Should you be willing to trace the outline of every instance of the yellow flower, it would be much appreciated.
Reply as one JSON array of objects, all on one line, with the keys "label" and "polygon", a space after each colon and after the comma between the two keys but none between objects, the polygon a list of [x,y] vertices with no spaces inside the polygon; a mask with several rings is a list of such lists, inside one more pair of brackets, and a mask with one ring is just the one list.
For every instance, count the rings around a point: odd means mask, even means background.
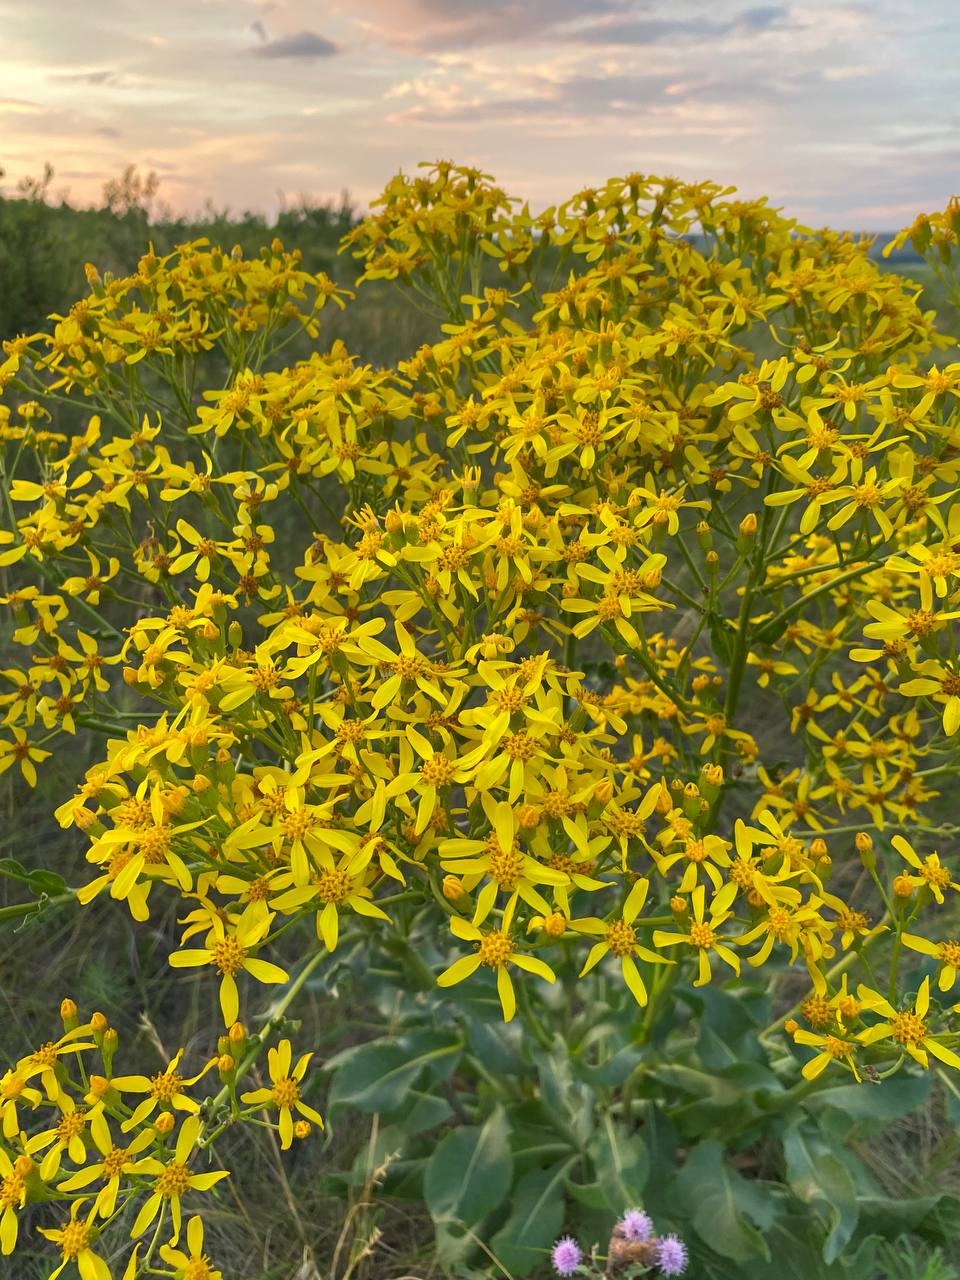
[{"label": "yellow flower", "polygon": [[189,1254],[168,1245],[161,1245],[158,1252],[161,1258],[175,1269],[176,1280],[223,1280],[221,1271],[213,1267],[203,1251],[204,1231],[201,1216],[195,1215],[188,1220],[186,1234]]},{"label": "yellow flower", "polygon": [[70,1219],[60,1228],[39,1228],[41,1234],[56,1244],[61,1251],[61,1262],[50,1274],[49,1280],[54,1280],[71,1261],[76,1264],[82,1280],[111,1280],[109,1267],[103,1259],[92,1251],[91,1245],[95,1235],[93,1220],[96,1213],[96,1204],[91,1209],[83,1220],[78,1217],[83,1201],[77,1199],[70,1207]]},{"label": "yellow flower", "polygon": [[[114,1143],[107,1119],[102,1110],[98,1109],[91,1114],[89,1126],[90,1135],[102,1158],[73,1173],[57,1185],[60,1190],[70,1193],[84,1188],[101,1179],[105,1184],[96,1196],[95,1211],[103,1218],[110,1218],[114,1211],[122,1176],[139,1173],[142,1167],[136,1156],[154,1141],[154,1135],[149,1128],[142,1129],[127,1146],[119,1146]],[[81,1164],[87,1158],[85,1153],[83,1159],[74,1161]]]},{"label": "yellow flower", "polygon": [[652,964],[671,964],[676,963],[639,944],[636,922],[648,894],[650,883],[646,878],[640,878],[634,883],[624,903],[620,918],[609,921],[589,918],[570,921],[571,927],[579,932],[602,935],[601,940],[592,947],[580,973],[581,978],[592,969],[605,955],[610,954],[619,960],[624,981],[641,1007],[647,1005],[648,997],[646,988],[636,964],[638,958]]},{"label": "yellow flower", "polygon": [[916,874],[909,877],[916,886],[926,885],[938,903],[942,905],[944,901],[944,890],[950,888],[960,893],[960,884],[953,882],[949,869],[942,865],[938,853],[934,852],[921,859],[912,846],[904,837],[898,834],[892,837],[891,843],[909,865],[916,869]]},{"label": "yellow flower", "polygon": [[148,1095],[135,1109],[131,1115],[121,1126],[123,1133],[134,1129],[151,1115],[158,1106],[164,1109],[173,1108],[194,1113],[199,1112],[201,1105],[183,1091],[198,1081],[216,1064],[217,1059],[213,1058],[193,1077],[183,1077],[178,1070],[184,1050],[180,1049],[169,1062],[165,1070],[150,1077],[135,1075],[113,1077],[110,1084],[121,1092],[144,1093]]},{"label": "yellow flower", "polygon": [[229,931],[218,913],[210,914],[210,930],[205,948],[187,949],[170,953],[169,962],[172,967],[195,967],[208,964],[214,966],[221,976],[220,989],[220,1004],[225,1026],[230,1027],[239,1018],[239,995],[235,976],[243,970],[259,981],[272,984],[288,982],[290,976],[277,965],[249,954],[264,943],[275,915],[264,910],[262,903],[250,903]]},{"label": "yellow flower", "polygon": [[837,1035],[811,1031],[799,1027],[792,1032],[795,1043],[816,1048],[819,1052],[804,1064],[801,1074],[808,1080],[816,1079],[831,1062],[838,1062],[851,1071],[858,1083],[862,1081],[855,1059],[858,1045]]},{"label": "yellow flower", "polygon": [[960,1070],[960,1056],[942,1044],[930,1033],[927,1022],[929,1007],[929,978],[925,976],[917,993],[913,1008],[901,1011],[896,1010],[879,992],[862,985],[858,989],[858,995],[864,1010],[880,1015],[881,1020],[857,1034],[861,1044],[872,1045],[890,1037],[907,1053],[925,1068],[929,1066],[928,1053],[950,1066]]},{"label": "yellow flower", "polygon": [[181,1198],[189,1190],[207,1191],[230,1174],[227,1170],[204,1173],[192,1173],[188,1162],[194,1154],[202,1125],[200,1118],[192,1115],[183,1121],[178,1135],[172,1159],[165,1164],[155,1157],[148,1157],[140,1162],[140,1173],[154,1178],[152,1190],[137,1215],[130,1233],[132,1237],[142,1235],[169,1204],[173,1227],[170,1245],[176,1245],[179,1239],[181,1224]]},{"label": "yellow flower", "polygon": [[705,914],[705,887],[699,884],[691,895],[693,918],[687,933],[657,930],[653,934],[653,946],[658,948],[684,944],[695,949],[698,957],[698,975],[693,985],[698,986],[704,985],[711,980],[710,951],[714,952],[739,975],[741,961],[728,944],[738,940],[724,937],[717,931],[732,914],[731,908],[738,892],[738,885],[731,883],[724,886],[711,900],[709,919]]},{"label": "yellow flower", "polygon": [[911,949],[934,958],[938,961],[938,986],[941,993],[951,989],[955,983],[960,964],[960,941],[952,939],[939,943],[904,931],[901,935],[902,944]]},{"label": "yellow flower", "polygon": [[279,1126],[282,1148],[287,1149],[291,1146],[294,1134],[293,1110],[323,1128],[324,1124],[321,1115],[302,1100],[301,1093],[302,1080],[313,1054],[309,1052],[301,1055],[291,1071],[291,1044],[288,1038],[280,1041],[277,1047],[268,1049],[268,1064],[272,1085],[240,1095],[243,1102],[255,1106],[263,1104],[279,1107]]},{"label": "yellow flower", "polygon": [[469,978],[481,965],[491,968],[496,974],[497,988],[505,1021],[510,1022],[516,1013],[516,997],[508,967],[511,964],[551,982],[555,982],[555,973],[545,962],[529,954],[516,949],[509,930],[512,921],[506,911],[503,917],[503,928],[483,932],[476,926],[458,917],[453,917],[450,922],[451,929],[456,937],[478,944],[474,955],[460,957],[437,977],[438,986],[447,987]]}]

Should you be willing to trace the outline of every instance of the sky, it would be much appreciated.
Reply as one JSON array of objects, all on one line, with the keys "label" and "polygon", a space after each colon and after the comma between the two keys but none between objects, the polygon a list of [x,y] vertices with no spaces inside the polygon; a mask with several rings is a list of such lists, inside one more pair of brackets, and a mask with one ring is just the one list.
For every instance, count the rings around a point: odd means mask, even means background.
[{"label": "sky", "polygon": [[941,208],[960,186],[960,0],[467,0],[0,0],[0,190],[11,194],[18,180],[54,165],[53,193],[77,204],[97,203],[104,182],[130,165],[159,174],[161,198],[176,212],[196,212],[209,198],[217,207],[271,211],[301,194],[334,199],[344,189],[363,208],[396,172],[439,157],[480,167],[539,209],[582,188],[630,171],[736,184],[747,196],[763,195],[806,224],[881,229],[903,226],[919,210]]}]

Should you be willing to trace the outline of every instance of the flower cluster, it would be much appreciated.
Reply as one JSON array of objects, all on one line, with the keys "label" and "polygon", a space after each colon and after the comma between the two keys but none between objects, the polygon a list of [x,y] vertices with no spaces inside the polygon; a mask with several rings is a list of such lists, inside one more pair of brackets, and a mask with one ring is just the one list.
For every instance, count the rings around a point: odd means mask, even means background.
[{"label": "flower cluster", "polygon": [[[561,966],[612,968],[640,1006],[662,1008],[678,980],[702,985],[764,967],[802,964],[812,985],[798,1042],[818,1050],[807,1070],[956,1060],[953,1016],[896,974],[901,951],[936,959],[940,993],[950,990],[960,956],[937,918],[954,873],[932,852],[939,779],[956,766],[960,676],[952,623],[960,614],[960,364],[934,360],[950,343],[907,280],[881,270],[860,240],[808,229],[717,187],[629,175],[531,218],[484,175],[443,165],[391,183],[375,212],[346,239],[364,272],[432,297],[445,319],[440,340],[386,371],[359,364],[339,342],[283,369],[270,357],[288,324],[313,330],[318,306],[344,292],[304,272],[276,245],[251,264],[200,244],[142,262],[134,278],[103,282],[48,334],[7,343],[0,424],[9,479],[1,559],[12,585],[3,599],[23,661],[3,672],[1,762],[32,782],[57,742],[81,729],[103,735],[105,747],[57,818],[81,834],[91,874],[77,898],[111,897],[142,922],[158,898],[179,900],[182,935],[170,963],[215,974],[225,1028],[238,1020],[246,985],[287,981],[279,935],[306,921],[320,951],[417,910],[446,956],[438,983],[494,982],[507,1020],[517,1010],[516,975],[550,983]],[[890,956],[891,989],[848,995],[845,976],[869,945]],[[76,434],[48,426],[64,397],[83,409]],[[873,853],[867,878],[851,833],[860,830]]]},{"label": "flower cluster", "polygon": [[560,1277],[609,1275],[677,1277],[686,1272],[688,1257],[686,1246],[676,1234],[655,1235],[652,1218],[639,1207],[627,1211],[616,1224],[611,1235],[605,1262],[606,1268],[600,1272],[596,1249],[587,1257],[576,1240],[568,1235],[557,1241],[551,1253],[553,1269]]},{"label": "flower cluster", "polygon": [[[301,1099],[301,1083],[311,1054],[303,1055],[291,1069],[291,1044],[285,1039],[269,1051],[271,1086],[236,1096],[236,1084],[249,1067],[256,1046],[239,1023],[220,1039],[217,1054],[192,1070],[184,1069],[182,1048],[154,1074],[123,1074],[115,1069],[120,1037],[99,1011],[81,1024],[76,1004],[67,998],[60,1007],[64,1033],[18,1060],[0,1079],[0,1252],[8,1257],[22,1240],[21,1220],[35,1205],[56,1205],[56,1225],[38,1229],[61,1253],[51,1278],[73,1262],[84,1280],[110,1280],[110,1270],[99,1250],[99,1237],[131,1223],[128,1237],[137,1240],[124,1269],[124,1280],[135,1280],[156,1256],[172,1266],[177,1277],[220,1280],[203,1251],[203,1221],[196,1215],[186,1227],[187,1254],[181,1249],[183,1203],[211,1190],[230,1173],[210,1166],[214,1139],[227,1123],[276,1112],[283,1147],[307,1135],[323,1119]],[[213,1071],[223,1085],[216,1097],[198,1096]]]}]

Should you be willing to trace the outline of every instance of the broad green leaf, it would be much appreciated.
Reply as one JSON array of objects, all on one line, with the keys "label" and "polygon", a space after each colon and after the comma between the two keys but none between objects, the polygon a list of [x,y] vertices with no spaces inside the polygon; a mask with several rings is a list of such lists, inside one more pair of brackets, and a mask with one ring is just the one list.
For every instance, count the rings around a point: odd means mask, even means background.
[{"label": "broad green leaf", "polygon": [[452,1070],[462,1046],[452,1033],[424,1030],[404,1036],[384,1038],[346,1050],[329,1061],[326,1066],[334,1071],[327,1108],[353,1106],[368,1113],[391,1112],[400,1107],[421,1071],[429,1067],[432,1074],[440,1076]]},{"label": "broad green leaf", "polygon": [[587,1151],[594,1164],[599,1185],[612,1212],[619,1213],[640,1202],[649,1172],[649,1159],[645,1145],[639,1134],[629,1132],[617,1126],[610,1114],[604,1114],[589,1141]]},{"label": "broad green leaf", "polygon": [[774,1206],[763,1184],[750,1183],[727,1165],[721,1143],[709,1141],[700,1144],[691,1152],[675,1183],[679,1201],[683,1205],[696,1232],[713,1251],[736,1261],[763,1258],[769,1260],[770,1252],[763,1236],[757,1228],[767,1229],[773,1224]]},{"label": "broad green leaf", "polygon": [[863,1135],[880,1133],[893,1121],[909,1114],[922,1106],[929,1096],[932,1085],[932,1072],[914,1076],[902,1071],[878,1084],[845,1084],[823,1090],[817,1094],[818,1105],[841,1115],[826,1116],[826,1122],[838,1136],[845,1137],[854,1130]]},{"label": "broad green leaf", "polygon": [[838,1258],[856,1229],[859,1218],[856,1188],[850,1172],[838,1154],[832,1151],[818,1131],[798,1121],[793,1124],[784,1136],[787,1181],[797,1198],[812,1207],[824,1224],[826,1232],[822,1253],[825,1262],[831,1263]]},{"label": "broad green leaf", "polygon": [[436,1224],[472,1227],[507,1199],[513,1179],[513,1160],[509,1143],[509,1129],[503,1109],[498,1106],[482,1127],[464,1126],[447,1134],[439,1144],[428,1162],[424,1179],[424,1200]]},{"label": "broad green leaf", "polygon": [[572,1156],[549,1169],[533,1170],[520,1179],[512,1196],[513,1208],[506,1222],[490,1241],[490,1247],[497,1258],[514,1276],[525,1275],[539,1265],[543,1265],[547,1252],[564,1226],[564,1180],[577,1157]]}]

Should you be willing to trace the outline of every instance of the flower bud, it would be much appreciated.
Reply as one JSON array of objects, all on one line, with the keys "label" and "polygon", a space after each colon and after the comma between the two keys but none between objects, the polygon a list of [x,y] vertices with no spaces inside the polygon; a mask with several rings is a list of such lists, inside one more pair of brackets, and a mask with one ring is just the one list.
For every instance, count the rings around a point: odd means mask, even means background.
[{"label": "flower bud", "polygon": [[612,778],[604,778],[595,785],[593,792],[594,799],[603,806],[609,804],[613,796],[614,784]]},{"label": "flower bud", "polygon": [[91,1015],[90,1022],[91,1029],[94,1035],[100,1035],[108,1028],[108,1022],[105,1016],[102,1012],[96,1011]]},{"label": "flower bud", "polygon": [[517,821],[520,828],[527,829],[535,828],[540,823],[541,811],[537,806],[532,804],[525,804],[518,809],[516,813]]},{"label": "flower bud", "polygon": [[706,552],[710,551],[712,547],[712,533],[709,524],[705,521],[699,521],[696,527],[696,535],[698,543],[701,549]]},{"label": "flower bud", "polygon": [[28,1154],[22,1154],[17,1157],[13,1163],[14,1174],[22,1177],[26,1177],[34,1170],[35,1166],[34,1162]]},{"label": "flower bud", "polygon": [[102,1099],[110,1090],[112,1086],[110,1081],[107,1077],[96,1074],[92,1074],[89,1079],[89,1091],[91,1096],[97,1099]]},{"label": "flower bud", "polygon": [[876,854],[872,838],[867,832],[858,832],[855,836],[855,847],[865,868],[872,873],[876,867]]},{"label": "flower bud", "polygon": [[154,1128],[157,1133],[163,1135],[169,1134],[173,1129],[175,1125],[175,1119],[172,1112],[165,1111],[158,1116],[154,1124]]},{"label": "flower bud", "polygon": [[229,1054],[223,1054],[217,1060],[217,1068],[221,1077],[228,1077],[235,1071],[235,1059]]},{"label": "flower bud", "polygon": [[711,798],[722,788],[724,781],[723,767],[718,764],[705,764],[701,771],[701,790]]},{"label": "flower bud", "polygon": [[312,1126],[308,1120],[300,1119],[294,1123],[293,1131],[296,1138],[302,1140],[310,1136],[312,1130]]},{"label": "flower bud", "polygon": [[784,1026],[784,1030],[788,1035],[793,1035],[800,1029],[799,1024],[795,1019],[791,1018],[785,1021]]},{"label": "flower bud", "polygon": [[825,840],[821,837],[817,837],[811,842],[810,849],[811,855],[816,859],[821,861],[828,858],[828,847]]},{"label": "flower bud", "polygon": [[404,522],[402,513],[394,509],[387,512],[383,522],[387,533],[393,535],[403,532]]},{"label": "flower bud", "polygon": [[705,563],[710,573],[715,573],[720,563],[720,558],[718,553],[714,550],[709,550],[705,557]]},{"label": "flower bud", "polygon": [[739,531],[736,546],[737,551],[742,555],[746,554],[751,548],[756,536],[758,524],[756,514],[751,512],[744,516],[739,526]]},{"label": "flower bud", "polygon": [[464,895],[465,891],[461,880],[455,875],[449,874],[444,876],[442,883],[442,888],[443,896],[448,900],[454,902],[459,901]]},{"label": "flower bud", "polygon": [[566,930],[567,920],[560,912],[554,912],[544,918],[542,926],[543,930],[548,936],[556,938],[562,936]]},{"label": "flower bud", "polygon": [[670,910],[674,915],[681,916],[685,915],[688,909],[688,905],[686,899],[679,895],[674,895],[669,901]]},{"label": "flower bud", "polygon": [[61,1002],[60,1009],[60,1015],[63,1022],[65,1031],[72,1031],[78,1024],[78,1006],[71,998],[66,998]]},{"label": "flower bud", "polygon": [[912,896],[914,889],[914,885],[909,875],[905,873],[901,873],[894,878],[893,883],[893,892],[896,898],[906,900]]},{"label": "flower bud", "polygon": [[242,1046],[245,1042],[247,1033],[243,1024],[239,1021],[232,1024],[229,1030],[228,1034],[231,1045],[235,1047]]},{"label": "flower bud", "polygon": [[125,683],[129,686],[133,686],[137,684],[137,671],[134,667],[124,666],[122,673],[122,677]]}]

